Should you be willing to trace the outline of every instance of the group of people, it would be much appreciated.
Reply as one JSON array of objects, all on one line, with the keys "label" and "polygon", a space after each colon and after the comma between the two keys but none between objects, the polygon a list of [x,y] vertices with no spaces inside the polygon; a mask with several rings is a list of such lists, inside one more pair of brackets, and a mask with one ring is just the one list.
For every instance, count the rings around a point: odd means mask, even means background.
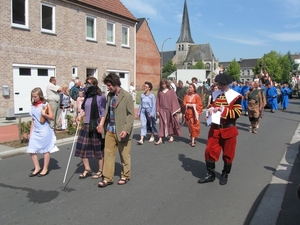
[{"label": "group of people", "polygon": [[61,86],[57,85],[55,77],[51,77],[48,84],[46,88],[46,95],[47,99],[53,110],[54,118],[50,123],[52,128],[56,131],[58,131],[67,129],[67,121],[66,116],[68,111],[75,114],[75,118],[81,111],[81,105],[84,101],[85,89],[78,77],[73,77],[69,85],[63,85]]},{"label": "group of people", "polygon": [[[197,92],[197,86],[195,82],[191,82],[186,90],[182,88],[183,83],[179,80],[176,92],[168,80],[162,79],[159,85],[159,89],[156,95],[152,93],[153,86],[151,82],[146,81],[143,86],[144,92],[140,97],[140,103],[138,113],[141,123],[140,139],[136,143],[142,146],[149,131],[150,135],[149,142],[154,142],[156,146],[162,144],[164,138],[168,138],[168,142],[174,142],[174,135],[182,136],[181,125],[179,121],[179,113],[181,113],[190,135],[190,147],[196,147],[195,139],[200,136],[200,116],[204,107],[207,109],[205,119],[210,127],[205,152],[207,175],[199,179],[197,183],[207,183],[215,180],[215,164],[219,159],[221,152],[224,165],[219,183],[224,186],[228,180],[235,154],[238,132],[235,121],[241,116],[243,109],[249,118],[251,132],[256,134],[259,126],[259,119],[262,118],[263,109],[268,102],[272,108],[273,101],[277,96],[273,86],[267,81],[262,82],[258,81],[246,82],[244,86],[238,88],[231,76],[221,73],[215,77],[214,83],[210,88],[207,106],[203,104],[201,95]],[[76,146],[75,156],[81,158],[85,169],[79,176],[80,180],[90,176],[95,179],[104,178],[98,184],[100,188],[113,184],[116,151],[119,150],[122,165],[122,169],[118,185],[124,185],[130,180],[131,172],[131,159],[130,154],[134,115],[134,100],[131,94],[122,88],[119,76],[114,73],[110,73],[102,80],[109,92],[107,96],[99,89],[97,79],[93,77],[88,77],[85,84],[85,96],[75,122],[79,124],[83,117],[83,124],[80,131]],[[32,127],[28,149],[35,168],[29,177],[47,175],[51,151],[55,148],[55,135],[49,121],[54,119],[53,107],[46,101],[40,88],[35,88],[31,94],[33,103],[31,113],[33,120]],[[288,99],[289,89],[285,83],[281,88],[283,109],[288,108]],[[93,173],[88,160],[95,157],[98,161],[98,171]],[[44,153],[44,166],[42,169],[38,162],[37,153]],[[156,121],[159,117],[159,129],[156,128]],[[39,117],[44,117],[47,122],[41,122]],[[158,132],[158,140],[153,136]],[[271,113],[276,109],[271,108]]]},{"label": "group of people", "polygon": [[[118,148],[122,165],[122,170],[118,184],[123,185],[127,183],[130,179],[131,173],[131,158],[130,154],[134,115],[134,108],[132,96],[122,88],[119,76],[114,73],[110,73],[102,79],[109,92],[106,96],[98,86],[98,80],[93,77],[88,77],[85,84],[85,97],[82,103],[81,109],[76,117],[77,127],[83,118],[83,123],[78,136],[75,153],[75,157],[80,157],[84,166],[84,170],[79,176],[80,180],[90,176],[95,179],[104,178],[97,185],[102,188],[107,186],[113,184],[113,179],[115,167],[115,155]],[[28,175],[31,177],[41,177],[47,175],[49,172],[50,153],[56,149],[56,137],[50,123],[54,118],[54,111],[49,100],[46,101],[41,88],[34,88],[31,93],[32,106],[31,108],[32,124],[28,148],[27,152],[30,153],[31,158],[34,165],[34,170]],[[89,159],[95,157],[98,161],[98,171],[94,174],[91,169]],[[39,163],[37,153],[42,153],[44,156],[44,164],[42,169]]]}]

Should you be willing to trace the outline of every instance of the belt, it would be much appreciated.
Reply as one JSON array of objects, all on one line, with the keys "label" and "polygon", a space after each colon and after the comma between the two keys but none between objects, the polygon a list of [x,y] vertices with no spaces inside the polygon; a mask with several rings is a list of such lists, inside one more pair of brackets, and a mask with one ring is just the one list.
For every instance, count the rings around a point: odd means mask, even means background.
[{"label": "belt", "polygon": [[235,123],[219,124],[221,125],[213,123],[212,122],[211,127],[220,129],[225,128],[232,127],[236,125]]}]

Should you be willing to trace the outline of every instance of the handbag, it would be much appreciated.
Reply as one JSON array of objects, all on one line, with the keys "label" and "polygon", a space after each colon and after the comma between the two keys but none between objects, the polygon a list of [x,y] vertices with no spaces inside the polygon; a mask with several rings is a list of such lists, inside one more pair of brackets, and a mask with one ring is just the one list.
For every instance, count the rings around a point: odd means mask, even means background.
[{"label": "handbag", "polygon": [[[47,118],[45,118],[41,115],[40,119],[40,123],[45,123],[46,119]],[[49,110],[48,106],[44,106],[46,107],[45,113],[48,115],[49,114]]]}]

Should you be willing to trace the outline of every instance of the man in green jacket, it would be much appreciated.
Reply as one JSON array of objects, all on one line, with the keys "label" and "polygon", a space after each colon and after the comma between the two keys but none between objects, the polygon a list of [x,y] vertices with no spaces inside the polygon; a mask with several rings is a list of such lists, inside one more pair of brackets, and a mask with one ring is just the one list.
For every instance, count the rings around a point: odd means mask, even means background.
[{"label": "man in green jacket", "polygon": [[122,167],[121,177],[118,182],[119,185],[123,185],[127,183],[130,179],[131,171],[130,169],[131,165],[131,158],[130,154],[131,148],[131,143],[134,119],[134,106],[131,95],[121,87],[120,77],[114,73],[110,73],[103,79],[103,83],[106,84],[109,91],[107,98],[105,122],[104,121],[105,138],[104,159],[103,176],[103,180],[99,182],[98,187],[105,187],[109,185],[113,184],[113,179],[115,167],[115,156],[118,148],[119,151]]}]

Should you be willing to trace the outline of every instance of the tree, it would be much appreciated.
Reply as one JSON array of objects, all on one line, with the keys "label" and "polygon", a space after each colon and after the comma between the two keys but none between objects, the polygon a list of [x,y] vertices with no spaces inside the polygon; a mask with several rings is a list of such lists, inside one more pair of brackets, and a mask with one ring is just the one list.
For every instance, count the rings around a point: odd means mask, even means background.
[{"label": "tree", "polygon": [[292,69],[290,60],[288,54],[284,55],[280,54],[275,51],[272,51],[267,54],[265,54],[262,58],[258,60],[256,65],[253,69],[253,71],[257,74],[259,74],[261,70],[266,70],[273,81],[282,82],[289,82],[291,69]]},{"label": "tree", "polygon": [[226,74],[230,75],[233,79],[234,80],[239,80],[240,76],[240,66],[238,62],[237,62],[235,58],[234,59],[230,64],[226,71]]},{"label": "tree", "polygon": [[196,64],[191,66],[190,69],[205,69],[205,66],[203,62],[201,61],[203,60],[199,60],[199,62],[198,60]]},{"label": "tree", "polygon": [[295,60],[293,59],[291,54],[289,50],[287,54],[287,55],[291,65],[291,69],[294,70],[298,70],[299,64],[295,63]]},{"label": "tree", "polygon": [[176,65],[172,63],[172,62],[171,58],[169,61],[168,59],[167,65],[166,63],[162,70],[162,78],[166,78],[175,71],[177,70]]}]

